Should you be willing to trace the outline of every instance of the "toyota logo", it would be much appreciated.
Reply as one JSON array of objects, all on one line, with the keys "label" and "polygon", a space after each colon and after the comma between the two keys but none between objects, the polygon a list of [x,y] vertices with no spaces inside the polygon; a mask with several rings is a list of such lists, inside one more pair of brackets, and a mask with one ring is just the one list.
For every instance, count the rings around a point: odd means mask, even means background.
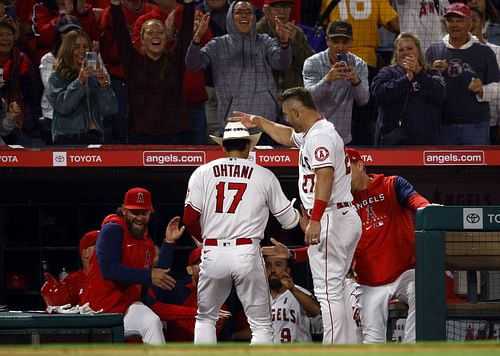
[{"label": "toyota logo", "polygon": [[476,224],[481,221],[479,220],[481,219],[479,215],[475,213],[471,213],[466,216],[466,221],[471,224]]}]

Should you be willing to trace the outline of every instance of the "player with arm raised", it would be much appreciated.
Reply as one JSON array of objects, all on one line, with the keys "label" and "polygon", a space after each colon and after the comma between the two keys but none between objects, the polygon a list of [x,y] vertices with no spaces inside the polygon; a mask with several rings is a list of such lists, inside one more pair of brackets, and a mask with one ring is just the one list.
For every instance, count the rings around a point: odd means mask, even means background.
[{"label": "player with arm raised", "polygon": [[310,93],[304,88],[298,87],[285,90],[282,96],[282,108],[292,127],[281,125],[255,115],[237,112],[232,120],[240,120],[246,127],[259,127],[276,141],[284,145],[299,147],[299,179],[298,186],[302,204],[310,216],[310,220],[305,229],[305,243],[310,246],[308,251],[316,298],[320,301],[324,330],[323,343],[347,343],[347,336],[345,330],[346,319],[345,306],[346,301],[343,292],[343,283],[350,266],[356,245],[361,235],[361,222],[352,205],[350,164],[344,149],[343,141],[332,124],[317,111]]}]

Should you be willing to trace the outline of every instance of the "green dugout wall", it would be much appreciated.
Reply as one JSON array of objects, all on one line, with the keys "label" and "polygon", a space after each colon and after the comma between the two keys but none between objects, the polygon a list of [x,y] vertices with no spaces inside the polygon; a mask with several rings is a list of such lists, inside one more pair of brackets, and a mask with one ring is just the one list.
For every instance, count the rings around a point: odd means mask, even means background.
[{"label": "green dugout wall", "polygon": [[[482,270],[491,271],[500,269],[500,206],[429,206],[418,210],[415,223],[416,243],[416,335],[418,341],[429,340],[447,340],[446,323],[447,318],[495,318],[500,317],[500,303],[482,303],[477,301],[475,271]],[[468,304],[446,305],[445,282],[445,269],[468,271]]]}]

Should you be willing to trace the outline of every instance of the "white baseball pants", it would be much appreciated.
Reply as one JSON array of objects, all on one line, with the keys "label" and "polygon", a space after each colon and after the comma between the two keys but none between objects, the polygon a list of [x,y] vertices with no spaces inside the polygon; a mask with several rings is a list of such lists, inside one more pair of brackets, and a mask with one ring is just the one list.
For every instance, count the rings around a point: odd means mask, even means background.
[{"label": "white baseball pants", "polygon": [[347,326],[347,318],[352,318],[352,313],[348,316],[346,312],[350,307],[350,301],[346,299],[343,289],[345,277],[350,267],[355,250],[361,234],[361,221],[354,207],[347,207],[339,209],[334,207],[326,209],[321,219],[321,225],[320,244],[312,245],[308,248],[309,261],[314,284],[315,295],[321,305],[321,310],[324,329],[323,338],[323,344],[340,343],[348,343]]},{"label": "white baseball pants", "polygon": [[129,306],[129,307],[123,316],[124,328],[124,333],[125,337],[140,334],[144,344],[164,344],[165,342],[162,323],[158,315],[152,311],[149,307],[140,302],[135,302]]},{"label": "white baseball pants", "polygon": [[203,251],[198,286],[198,312],[196,318],[194,337],[194,344],[211,343],[217,343],[215,325],[218,318],[220,308],[230,294],[233,283],[246,315],[252,332],[251,344],[273,343],[273,332],[271,318],[270,295],[263,258],[261,254],[259,240],[254,239],[252,244],[242,245],[236,245],[234,240],[219,240],[219,246],[204,246]]},{"label": "white baseball pants", "polygon": [[416,338],[415,323],[415,269],[410,269],[401,274],[394,282],[380,286],[373,286],[361,285],[362,293],[360,296],[361,316],[364,343],[382,343],[386,342],[386,334],[388,314],[388,304],[391,299],[396,298],[409,305],[408,314],[405,326],[405,332],[403,342],[415,342]]}]

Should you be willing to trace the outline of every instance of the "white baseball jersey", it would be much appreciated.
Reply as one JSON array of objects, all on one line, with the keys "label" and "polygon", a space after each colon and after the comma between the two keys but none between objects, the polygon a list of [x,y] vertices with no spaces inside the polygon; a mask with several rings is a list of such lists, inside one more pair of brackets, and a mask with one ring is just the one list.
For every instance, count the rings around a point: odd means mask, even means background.
[{"label": "white baseball jersey", "polygon": [[258,165],[254,162],[247,159],[227,158],[220,158],[197,168],[190,177],[185,205],[189,204],[200,213],[200,223],[203,239],[232,239],[242,237],[262,239],[269,215],[268,210],[285,226],[295,218],[295,211],[292,205],[283,192],[279,182],[275,175],[268,169]]},{"label": "white baseball jersey", "polygon": [[406,32],[410,32],[418,36],[421,42],[423,54],[432,43],[441,41],[446,33],[443,15],[446,7],[449,5],[448,0],[439,0],[439,9],[435,9],[435,0],[396,0],[395,4],[399,17],[400,29],[401,33]]},{"label": "white baseball jersey", "polygon": [[[293,293],[287,290],[275,298],[276,299],[271,298],[272,325],[274,332],[274,343],[303,342],[311,342],[310,323],[310,319],[307,314],[293,294]],[[311,295],[309,291],[297,285],[295,287],[306,294]]]},{"label": "white baseball jersey", "polygon": [[316,180],[315,169],[329,166],[334,168],[334,179],[332,192],[327,206],[331,206],[335,203],[352,201],[351,186],[350,163],[346,155],[344,148],[343,140],[335,129],[333,124],[325,119],[321,119],[314,123],[312,127],[305,133],[293,133],[292,138],[295,144],[300,148],[299,159],[299,178],[298,185],[300,197],[303,205],[305,209],[312,209],[314,202],[314,191]]}]

